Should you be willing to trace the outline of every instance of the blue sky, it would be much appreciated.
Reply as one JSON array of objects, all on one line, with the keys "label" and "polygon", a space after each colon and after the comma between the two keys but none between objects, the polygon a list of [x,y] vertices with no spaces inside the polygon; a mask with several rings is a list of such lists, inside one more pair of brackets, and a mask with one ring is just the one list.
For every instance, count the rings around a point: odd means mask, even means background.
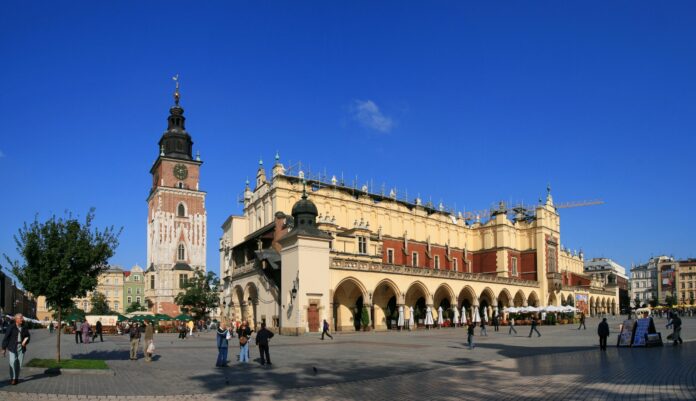
[{"label": "blue sky", "polygon": [[688,2],[469,2],[302,2],[37,2],[5,1],[0,20],[0,176],[3,185],[0,252],[16,257],[13,236],[23,222],[69,211],[82,215],[96,206],[97,224],[123,226],[122,241],[112,262],[121,265],[145,264],[148,174],[172,101],[172,75],[180,73],[187,127],[204,161],[201,187],[208,192],[208,269],[219,272],[217,243],[225,217],[241,212],[237,198],[247,177],[253,179],[260,156],[270,165],[277,150],[285,163],[301,160],[310,169],[381,185],[460,209],[484,209],[501,200],[536,202],[550,182],[556,202],[602,198],[604,205],[561,211],[562,241],[569,248],[583,249],[587,257],[609,257],[626,266],[664,252],[679,258],[696,257],[696,237],[691,219],[696,201],[694,156],[696,120],[696,4]]}]

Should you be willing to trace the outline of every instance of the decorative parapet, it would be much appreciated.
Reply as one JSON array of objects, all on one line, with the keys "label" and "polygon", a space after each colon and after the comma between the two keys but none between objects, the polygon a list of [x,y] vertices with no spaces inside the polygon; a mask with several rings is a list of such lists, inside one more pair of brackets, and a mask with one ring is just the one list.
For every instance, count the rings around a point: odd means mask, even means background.
[{"label": "decorative parapet", "polygon": [[233,278],[245,275],[255,270],[255,261],[251,261],[247,262],[244,264],[237,266],[234,267],[232,272],[232,276]]},{"label": "decorative parapet", "polygon": [[419,276],[445,278],[468,281],[473,281],[491,283],[513,284],[518,285],[534,287],[538,287],[539,283],[537,281],[500,277],[483,274],[458,272],[449,270],[441,270],[413,267],[402,265],[395,265],[372,262],[350,259],[336,258],[332,258],[331,263],[331,268],[336,269],[359,271]]}]

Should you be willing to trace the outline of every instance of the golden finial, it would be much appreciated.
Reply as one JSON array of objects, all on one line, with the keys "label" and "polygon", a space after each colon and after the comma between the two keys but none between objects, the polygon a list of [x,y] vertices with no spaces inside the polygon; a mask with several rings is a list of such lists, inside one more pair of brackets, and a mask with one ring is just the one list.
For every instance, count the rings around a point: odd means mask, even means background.
[{"label": "golden finial", "polygon": [[172,76],[172,80],[176,82],[174,95],[175,105],[179,105],[180,94],[179,91],[179,74],[176,74],[173,78]]}]

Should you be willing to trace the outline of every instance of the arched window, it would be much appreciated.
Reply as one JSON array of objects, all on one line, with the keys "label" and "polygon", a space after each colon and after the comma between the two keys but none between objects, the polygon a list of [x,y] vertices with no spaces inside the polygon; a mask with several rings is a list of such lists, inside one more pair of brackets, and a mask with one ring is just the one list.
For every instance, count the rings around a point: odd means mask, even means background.
[{"label": "arched window", "polygon": [[183,203],[181,203],[178,205],[177,212],[177,216],[180,217],[185,217],[186,213],[185,207]]},{"label": "arched window", "polygon": [[184,260],[185,258],[185,249],[183,244],[180,244],[178,248],[178,260]]}]

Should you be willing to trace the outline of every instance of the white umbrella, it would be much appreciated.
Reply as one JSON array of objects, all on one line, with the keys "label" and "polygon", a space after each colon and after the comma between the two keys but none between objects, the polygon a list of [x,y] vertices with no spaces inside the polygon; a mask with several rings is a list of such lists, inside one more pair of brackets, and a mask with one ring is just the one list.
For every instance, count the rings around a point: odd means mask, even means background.
[{"label": "white umbrella", "polygon": [[519,312],[519,308],[515,307],[508,307],[504,310],[508,313],[517,313]]},{"label": "white umbrella", "polygon": [[414,311],[413,307],[410,307],[409,324],[409,329],[412,329],[410,328],[415,327],[414,322]]},{"label": "white umbrella", "polygon": [[463,304],[461,311],[462,315],[461,322],[462,324],[466,324],[467,320],[466,308]]},{"label": "white umbrella", "polygon": [[438,317],[437,322],[438,326],[442,326],[443,322],[443,310],[441,306],[438,309]]},{"label": "white umbrella", "polygon": [[473,322],[476,323],[480,322],[481,321],[480,312],[478,307],[475,308],[475,313],[473,317]]},{"label": "white umbrella", "polygon": [[398,326],[399,328],[403,327],[404,323],[404,310],[403,306],[399,306],[398,313]]},{"label": "white umbrella", "polygon": [[432,315],[432,311],[430,306],[428,306],[426,311],[425,324],[426,326],[434,324]]},{"label": "white umbrella", "polygon": [[459,313],[457,307],[453,308],[454,317],[453,318],[453,323],[455,326],[459,324],[460,323],[459,318]]}]

